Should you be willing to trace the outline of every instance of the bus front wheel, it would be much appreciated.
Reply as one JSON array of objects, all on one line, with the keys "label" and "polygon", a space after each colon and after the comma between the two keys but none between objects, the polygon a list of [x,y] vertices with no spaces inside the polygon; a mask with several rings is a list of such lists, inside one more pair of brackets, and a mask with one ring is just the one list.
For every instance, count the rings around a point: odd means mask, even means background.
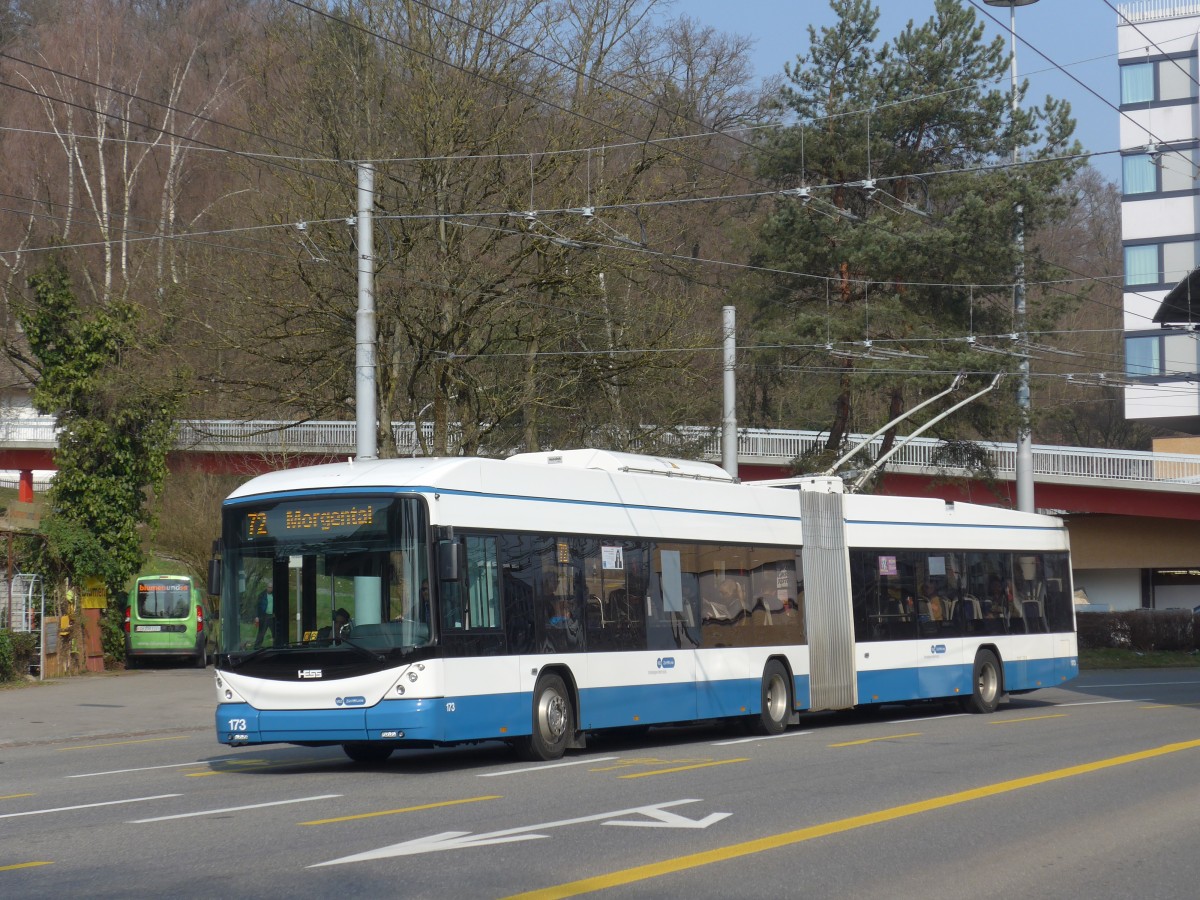
[{"label": "bus front wheel", "polygon": [[1001,673],[999,661],[992,651],[981,648],[977,653],[973,668],[971,696],[962,698],[962,706],[967,712],[985,714],[994,712],[998,707],[1001,694]]},{"label": "bus front wheel", "polygon": [[574,714],[570,694],[560,676],[550,673],[539,679],[534,691],[531,735],[518,740],[516,746],[518,752],[523,758],[534,761],[548,761],[562,758],[570,739],[574,721]]},{"label": "bus front wheel", "polygon": [[786,730],[792,707],[790,682],[786,668],[777,660],[769,660],[765,667],[761,685],[761,704],[759,716],[751,720],[752,729],[761,734],[772,735],[781,734]]}]

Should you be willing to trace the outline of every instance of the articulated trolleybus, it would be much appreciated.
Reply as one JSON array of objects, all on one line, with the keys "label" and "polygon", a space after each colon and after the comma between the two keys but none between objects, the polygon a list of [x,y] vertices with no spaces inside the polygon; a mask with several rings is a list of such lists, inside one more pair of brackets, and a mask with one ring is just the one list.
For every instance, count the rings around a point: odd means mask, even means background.
[{"label": "articulated trolleybus", "polygon": [[225,500],[221,562],[212,567],[223,588],[216,721],[219,741],[237,746],[277,742],[341,746],[354,761],[382,761],[396,748],[494,740],[508,741],[529,759],[555,759],[599,730],[722,718],[741,719],[768,735],[781,732],[803,711],[954,697],[973,712],[993,712],[1002,697],[1062,683],[1078,672],[1067,533],[1058,518],[939,500],[845,494],[838,478],[799,478],[788,487],[736,483],[714,465],[594,450],[521,454],[506,460],[451,458],[360,461],[277,472],[253,479]]}]

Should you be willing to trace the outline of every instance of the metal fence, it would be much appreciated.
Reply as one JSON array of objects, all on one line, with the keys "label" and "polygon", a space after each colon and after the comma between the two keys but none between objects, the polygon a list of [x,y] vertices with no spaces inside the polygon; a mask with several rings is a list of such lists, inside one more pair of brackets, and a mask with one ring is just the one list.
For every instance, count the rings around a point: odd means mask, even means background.
[{"label": "metal fence", "polygon": [[[352,455],[356,450],[354,421],[309,421],[303,422],[216,420],[182,420],[177,425],[177,445],[181,450],[275,454]],[[1149,483],[1200,483],[1200,456],[1043,445],[1033,446],[1034,476],[1046,479],[1071,478]],[[738,459],[744,464],[786,465],[799,458],[817,453],[824,447],[825,432],[746,428],[738,432]],[[937,439],[917,438],[905,445],[888,463],[894,471],[957,473],[963,469],[939,461],[947,445]],[[695,426],[679,428],[667,434],[655,433],[656,447],[680,447],[680,455],[697,455],[718,463],[721,459],[719,428]],[[52,417],[0,420],[0,447],[53,447],[57,435]],[[433,441],[433,423],[393,422],[392,433],[399,455],[421,455],[417,427],[426,445]],[[1015,444],[980,442],[992,471],[1002,478],[1015,472]],[[883,438],[876,438],[864,452],[871,459],[879,453]],[[448,439],[452,454],[459,445],[457,430],[452,428]],[[851,435],[851,443],[861,439]]]}]

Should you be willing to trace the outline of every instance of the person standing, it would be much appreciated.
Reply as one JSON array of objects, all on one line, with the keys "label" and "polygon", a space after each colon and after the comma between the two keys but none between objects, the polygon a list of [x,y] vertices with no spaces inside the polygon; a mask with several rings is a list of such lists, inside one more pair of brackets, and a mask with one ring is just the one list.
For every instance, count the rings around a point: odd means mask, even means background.
[{"label": "person standing", "polygon": [[255,625],[257,630],[254,646],[256,650],[262,647],[265,635],[269,630],[272,635],[272,643],[274,643],[274,610],[273,591],[268,588],[260,594],[256,609]]}]

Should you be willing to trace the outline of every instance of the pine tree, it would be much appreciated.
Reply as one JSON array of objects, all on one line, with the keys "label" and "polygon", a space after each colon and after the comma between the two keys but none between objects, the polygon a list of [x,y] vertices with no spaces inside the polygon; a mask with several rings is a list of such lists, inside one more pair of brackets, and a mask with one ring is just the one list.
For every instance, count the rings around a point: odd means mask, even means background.
[{"label": "pine tree", "polygon": [[[945,386],[954,372],[985,373],[1016,366],[1015,357],[972,351],[966,337],[1012,332],[1013,277],[1018,258],[1014,236],[1019,220],[1027,233],[1054,224],[1072,201],[1063,188],[1080,163],[1058,158],[1078,151],[1068,104],[1048,97],[1041,106],[1012,109],[1005,40],[986,42],[974,12],[954,0],[938,0],[932,17],[881,43],[878,38],[878,9],[867,0],[830,0],[839,22],[831,28],[809,29],[811,49],[786,68],[787,79],[773,101],[792,123],[760,141],[758,173],[784,192],[759,233],[754,262],[761,266],[808,276],[776,275],[758,285],[757,326],[791,349],[759,361],[756,377],[764,384],[793,368],[835,372],[832,416],[819,424],[830,429],[828,448],[838,447],[850,425],[854,398],[867,393],[875,402],[871,424],[911,404],[920,391]],[[1013,403],[989,403],[968,411],[977,430],[995,430],[998,420],[1013,414]],[[1024,255],[1028,281],[1044,278],[1050,267],[1029,251]],[[1015,144],[1023,164],[1011,165]]]}]

